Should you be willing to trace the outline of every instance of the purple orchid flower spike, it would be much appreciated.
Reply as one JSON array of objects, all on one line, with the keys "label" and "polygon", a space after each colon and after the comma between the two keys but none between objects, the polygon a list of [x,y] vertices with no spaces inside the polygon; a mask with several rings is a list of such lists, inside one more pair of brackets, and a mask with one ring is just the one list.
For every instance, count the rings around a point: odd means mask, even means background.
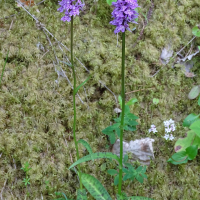
[{"label": "purple orchid flower spike", "polygon": [[114,32],[115,34],[120,32],[125,32],[125,30],[127,30],[131,31],[128,24],[130,22],[138,24],[136,21],[134,21],[137,17],[138,19],[138,13],[134,10],[139,7],[141,6],[138,6],[137,0],[117,0],[117,2],[113,2],[112,5],[113,6],[115,7],[114,11],[112,13],[112,17],[115,19],[109,23],[116,26],[116,28]]},{"label": "purple orchid flower spike", "polygon": [[[79,15],[79,9],[83,10],[83,8],[85,4],[80,1],[82,0],[63,0],[60,2],[59,0],[59,4],[61,7],[56,11],[64,12],[62,11],[66,10],[65,12],[65,16],[61,18],[62,21],[66,21],[70,22],[71,21],[71,17],[72,15],[74,16]],[[76,1],[76,2],[74,5],[73,2]]]}]

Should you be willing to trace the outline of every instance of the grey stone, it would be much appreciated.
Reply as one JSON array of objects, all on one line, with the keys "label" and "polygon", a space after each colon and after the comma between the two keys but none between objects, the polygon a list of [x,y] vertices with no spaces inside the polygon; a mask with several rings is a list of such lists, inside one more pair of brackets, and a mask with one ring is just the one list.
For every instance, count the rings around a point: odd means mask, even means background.
[{"label": "grey stone", "polygon": [[[150,160],[151,158],[154,159],[153,147],[152,143],[156,140],[149,138],[145,138],[141,139],[138,139],[134,141],[127,142],[123,141],[123,156],[129,152],[131,153],[132,157],[129,161],[137,161],[137,160],[143,165],[148,165],[150,164]],[[112,151],[112,153],[118,155],[116,156],[120,157],[120,141],[118,138],[117,140],[113,146]]]}]

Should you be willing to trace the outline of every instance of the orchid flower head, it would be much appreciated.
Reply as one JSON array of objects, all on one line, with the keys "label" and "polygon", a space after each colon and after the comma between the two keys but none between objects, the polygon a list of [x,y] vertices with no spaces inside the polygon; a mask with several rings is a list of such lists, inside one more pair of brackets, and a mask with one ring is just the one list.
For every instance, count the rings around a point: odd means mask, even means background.
[{"label": "orchid flower head", "polygon": [[[70,22],[71,20],[71,16],[74,16],[79,15],[79,9],[83,10],[83,8],[85,4],[80,1],[82,0],[63,0],[60,2],[59,0],[59,4],[61,7],[56,10],[61,12],[65,11],[65,16],[61,18],[62,21],[66,21]],[[72,2],[76,1],[75,4]]]},{"label": "orchid flower head", "polygon": [[112,2],[112,6],[116,7],[115,8],[112,13],[112,17],[115,19],[109,23],[116,26],[116,28],[114,32],[115,34],[121,31],[121,32],[125,32],[125,30],[127,30],[131,31],[128,24],[130,22],[134,23],[138,24],[137,23],[135,20],[137,17],[138,19],[138,13],[134,10],[139,7],[137,1],[138,0],[117,0],[117,2]]}]

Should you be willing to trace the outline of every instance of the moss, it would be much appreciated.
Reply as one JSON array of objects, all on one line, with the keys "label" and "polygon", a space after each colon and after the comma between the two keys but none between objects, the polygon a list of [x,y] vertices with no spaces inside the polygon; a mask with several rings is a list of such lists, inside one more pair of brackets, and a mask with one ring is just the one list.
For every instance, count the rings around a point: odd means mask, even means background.
[{"label": "moss", "polygon": [[[25,175],[21,168],[27,160],[30,164],[30,189],[32,199],[41,199],[41,193],[44,199],[50,199],[55,198],[54,191],[64,191],[69,198],[76,198],[76,188],[80,188],[76,173],[67,169],[76,159],[76,155],[72,132],[73,122],[72,91],[71,87],[65,78],[59,77],[59,88],[55,83],[57,76],[53,65],[54,55],[45,34],[36,28],[35,23],[30,16],[19,8],[15,9],[13,1],[6,0],[0,6],[0,13],[1,17],[10,15],[17,11],[22,11],[22,13],[13,18],[3,19],[4,26],[1,30],[9,34],[0,34],[0,67],[4,64],[8,49],[10,50],[3,78],[0,99],[0,177],[0,189],[8,179],[2,196],[7,199],[24,199],[26,191],[22,181]],[[170,65],[165,66],[155,77],[149,77],[162,67],[159,59],[161,51],[171,40],[174,51],[179,51],[193,36],[190,29],[199,22],[199,1],[174,1],[154,0],[154,12],[145,29],[143,36],[134,49],[132,48],[143,27],[144,18],[141,14],[134,34],[126,31],[126,93],[126,101],[134,97],[138,99],[138,103],[131,107],[131,112],[139,117],[138,124],[136,132],[124,132],[124,139],[128,141],[148,137],[155,139],[154,147],[155,159],[147,169],[148,179],[141,184],[135,180],[123,182],[122,189],[129,196],[137,195],[149,197],[156,200],[163,199],[198,199],[199,155],[195,160],[180,166],[172,165],[166,162],[174,152],[173,148],[175,141],[167,143],[160,137],[164,135],[163,121],[172,118],[176,123],[175,138],[183,137],[187,130],[182,127],[182,121],[188,114],[196,112],[197,99],[189,100],[186,96],[194,85],[200,85],[199,77],[187,78],[178,66],[172,69]],[[112,118],[116,116],[113,111],[116,105],[114,96],[98,81],[100,80],[118,96],[121,92],[121,34],[118,34],[118,47],[117,43],[117,36],[113,32],[115,27],[109,24],[112,19],[110,14],[113,10],[104,1],[99,0],[96,8],[92,0],[86,2],[86,10],[80,13],[80,17],[76,17],[74,21],[74,54],[94,75],[78,93],[84,102],[84,106],[77,97],[77,139],[87,140],[94,152],[107,151],[106,144],[110,144],[106,137],[101,131],[112,123]],[[39,4],[40,15],[33,9],[29,11],[37,16],[51,33],[68,48],[70,48],[70,23],[64,23],[60,20],[64,13],[57,12],[58,2],[51,0],[52,5],[48,4]],[[113,185],[114,178],[106,173],[107,169],[116,169],[116,162],[102,159],[81,164],[82,171],[98,178],[114,200],[118,187]],[[77,74],[77,80],[79,84],[85,80],[88,75],[81,64],[75,59]],[[50,35],[58,59],[63,60],[63,53]],[[152,3],[148,1],[142,2],[138,1],[144,14]],[[73,82],[72,71],[65,65],[61,65],[70,81]],[[156,124],[158,131],[157,135],[147,132],[151,124]],[[36,47],[39,41],[49,52],[45,54]],[[199,74],[198,54],[193,70],[194,74]],[[159,98],[159,106],[152,106],[152,98]],[[106,170],[101,172],[98,167],[106,163]],[[84,156],[85,148],[80,146],[80,157]],[[200,38],[194,41],[194,46],[199,45]],[[70,58],[70,52],[64,49],[66,56]],[[45,186],[45,180],[49,180],[49,188]],[[189,44],[184,51],[185,55],[190,48]],[[12,19],[13,23],[10,33],[8,32]],[[88,200],[92,198],[88,193]]]}]

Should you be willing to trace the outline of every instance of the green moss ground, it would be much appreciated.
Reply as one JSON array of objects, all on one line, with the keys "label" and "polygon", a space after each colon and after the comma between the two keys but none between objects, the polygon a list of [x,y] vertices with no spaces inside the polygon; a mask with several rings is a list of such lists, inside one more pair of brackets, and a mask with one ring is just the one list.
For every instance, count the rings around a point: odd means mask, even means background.
[{"label": "green moss ground", "polygon": [[[5,19],[0,19],[0,74],[2,71],[8,50],[10,49],[8,60],[5,68],[0,96],[0,188],[3,199],[25,199],[26,191],[23,181],[25,174],[21,169],[27,161],[32,169],[28,172],[31,185],[27,187],[31,195],[28,199],[52,199],[56,197],[54,192],[62,191],[70,198],[76,198],[76,188],[80,188],[75,172],[66,169],[76,160],[75,144],[72,139],[73,113],[72,90],[69,84],[65,78],[60,77],[58,88],[55,82],[57,75],[54,68],[55,56],[43,31],[37,29],[34,20],[24,11],[20,8],[16,8],[11,0],[4,0],[0,5],[0,17],[12,15],[21,10],[19,15]],[[186,164],[176,166],[166,162],[174,152],[173,148],[177,138],[185,136],[187,129],[182,127],[182,123],[186,116],[192,113],[199,113],[200,109],[197,104],[197,99],[190,101],[187,96],[193,85],[200,85],[199,75],[200,71],[198,53],[196,64],[192,70],[197,76],[193,78],[187,78],[179,67],[172,69],[170,65],[165,66],[155,77],[149,77],[162,67],[159,58],[162,50],[171,38],[174,51],[177,52],[189,42],[193,36],[191,30],[200,21],[200,0],[186,0],[179,1],[169,0],[154,0],[154,8],[152,17],[145,29],[143,37],[133,49],[133,45],[143,27],[144,17],[140,15],[135,35],[127,30],[126,35],[126,92],[140,90],[126,95],[126,100],[136,97],[139,103],[131,107],[131,112],[139,117],[138,124],[136,132],[124,132],[124,140],[128,141],[148,137],[155,139],[154,146],[155,159],[146,170],[148,178],[142,185],[137,181],[130,183],[129,181],[123,182],[122,189],[129,196],[144,196],[158,200],[200,200],[200,192],[199,188],[200,180],[200,156]],[[119,42],[117,47],[117,37],[114,33],[115,26],[110,25],[112,9],[107,5],[105,0],[99,0],[96,9],[91,0],[86,0],[86,11],[80,13],[80,17],[75,17],[74,24],[74,54],[94,75],[85,86],[86,94],[83,88],[79,90],[79,94],[84,104],[77,98],[77,139],[84,139],[91,145],[93,152],[108,151],[105,147],[109,142],[106,137],[101,131],[107,127],[116,115],[113,111],[117,106],[113,95],[97,81],[100,80],[118,96],[121,91],[121,36],[119,33]],[[39,4],[40,15],[34,8],[30,10],[60,42],[70,48],[70,23],[59,20],[65,14],[57,12],[58,4],[56,0],[47,1],[51,4]],[[114,200],[118,187],[113,185],[114,179],[105,171],[99,170],[102,164],[106,163],[107,169],[116,168],[116,163],[101,158],[94,163],[90,162],[81,164],[82,172],[90,174],[98,178]],[[171,119],[175,120],[176,130],[173,134],[176,139],[167,143],[161,136],[165,135],[163,121]],[[88,74],[81,64],[75,59],[78,84],[85,80]],[[59,48],[55,40],[49,35],[57,56],[61,60],[63,60],[63,53]],[[140,0],[139,4],[144,14],[151,5],[150,1]],[[68,67],[61,65],[72,84],[73,83],[72,72]],[[44,53],[37,49],[36,45],[39,41],[49,52],[42,57]],[[155,124],[158,131],[157,135],[147,132],[151,124]],[[151,108],[153,98],[161,99],[158,105]],[[79,144],[80,157],[84,156],[85,148]],[[196,38],[194,42],[194,47],[200,44],[200,39]],[[185,48],[184,55],[190,50],[190,44]],[[65,49],[65,53],[70,59],[70,52]],[[48,179],[49,187],[44,184]],[[93,198],[88,194],[88,200]],[[8,30],[12,22],[12,28]],[[131,29],[135,26],[131,25]]]}]

